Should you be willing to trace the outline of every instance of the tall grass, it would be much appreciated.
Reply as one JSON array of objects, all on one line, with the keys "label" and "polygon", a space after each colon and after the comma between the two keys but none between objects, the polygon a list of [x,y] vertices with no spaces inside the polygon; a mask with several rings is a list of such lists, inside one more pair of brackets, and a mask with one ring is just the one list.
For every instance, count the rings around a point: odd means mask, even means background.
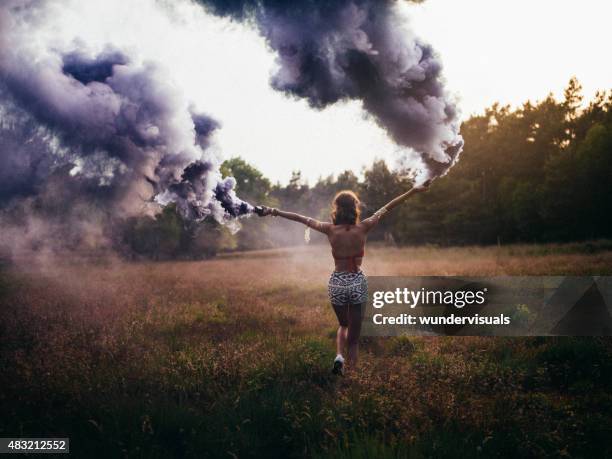
[{"label": "tall grass", "polygon": [[[335,320],[326,299],[325,284],[329,269],[329,256],[317,248],[244,254],[203,262],[81,265],[61,264],[0,271],[0,437],[70,437],[74,457],[178,458],[183,457],[323,457],[354,458],[405,457],[603,457],[612,455],[612,342],[601,338],[417,338],[363,339],[360,369],[340,379],[330,375]],[[370,248],[365,269],[371,274],[604,274],[612,272],[611,252],[583,253],[563,249],[543,255],[535,247],[438,249],[433,247],[400,249]]]}]

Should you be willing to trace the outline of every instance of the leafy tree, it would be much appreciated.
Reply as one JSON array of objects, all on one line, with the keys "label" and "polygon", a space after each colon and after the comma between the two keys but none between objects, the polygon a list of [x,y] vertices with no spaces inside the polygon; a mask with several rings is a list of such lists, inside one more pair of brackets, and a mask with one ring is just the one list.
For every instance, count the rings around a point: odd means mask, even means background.
[{"label": "leafy tree", "polygon": [[[362,200],[366,214],[371,214],[380,208],[396,196],[400,191],[407,190],[409,186],[398,174],[391,171],[383,160],[379,160],[374,162],[370,168],[364,171],[364,181],[362,189]],[[398,221],[398,213],[392,213],[381,222],[371,235],[372,239],[383,238],[389,241],[393,241],[398,235],[393,233]]]},{"label": "leafy tree", "polygon": [[[236,180],[236,192],[243,199],[255,205],[276,205],[277,201],[271,197],[272,186],[270,181],[257,169],[239,157],[227,160],[222,164],[221,169],[223,176],[233,176]],[[270,235],[270,221],[253,215],[240,221],[241,230],[232,235],[227,232],[223,233],[223,237],[216,235],[213,239],[223,242],[223,249],[233,248],[241,250],[258,249],[272,246],[272,241]],[[199,238],[205,240],[206,231]]]},{"label": "leafy tree", "polygon": [[[527,102],[517,108],[496,104],[464,122],[461,130],[465,140],[465,149],[459,162],[446,176],[438,179],[429,193],[416,196],[387,217],[370,238],[405,244],[431,243],[444,244],[489,244],[525,241],[565,241],[612,237],[612,91],[601,91],[584,109],[580,83],[573,77],[565,90],[563,100],[558,101],[551,95],[538,102]],[[211,222],[195,225],[181,221],[173,206],[169,206],[156,216],[126,220],[123,241],[137,255],[160,259],[175,257],[194,258],[212,256],[221,250],[249,249],[304,244],[304,227],[281,219],[261,219],[255,217],[239,220],[244,229],[233,235],[226,226]],[[348,188],[359,193],[367,216],[410,187],[411,179],[392,170],[381,160],[364,169],[362,180],[351,170],[321,178],[312,186],[304,181],[299,171],[294,171],[287,185],[273,184],[256,168],[240,158],[232,158],[222,164],[222,174],[236,177],[238,195],[254,204],[266,204],[328,220],[331,200],[338,191]],[[324,236],[312,233],[313,242],[323,242]]]}]

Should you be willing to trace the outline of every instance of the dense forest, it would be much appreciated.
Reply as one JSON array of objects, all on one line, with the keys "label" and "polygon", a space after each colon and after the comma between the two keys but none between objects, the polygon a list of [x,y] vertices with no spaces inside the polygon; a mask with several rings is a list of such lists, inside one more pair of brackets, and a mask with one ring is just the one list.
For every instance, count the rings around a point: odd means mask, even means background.
[{"label": "dense forest", "polygon": [[[589,104],[584,103],[579,82],[573,78],[565,90],[563,100],[556,100],[552,94],[537,103],[527,102],[517,108],[496,104],[464,122],[461,130],[465,140],[465,149],[458,164],[444,178],[437,179],[429,192],[417,196],[385,219],[371,238],[397,244],[504,244],[518,242],[546,242],[586,240],[612,237],[612,91],[599,92]],[[172,207],[168,207],[155,218],[136,218],[129,221],[122,240],[123,247],[133,253],[154,258],[189,257],[207,257],[224,250],[247,250],[304,243],[304,228],[294,223],[278,219],[253,217],[241,220],[242,230],[232,233],[231,228],[211,222],[196,225],[184,223]],[[273,184],[257,169],[238,157],[224,162],[222,171],[236,177],[239,195],[250,202],[274,206],[327,220],[332,196],[341,189],[357,190],[363,202],[363,213],[368,215],[411,186],[410,180],[393,171],[382,161],[376,161],[362,171],[346,171],[339,175],[322,178],[312,185],[305,182],[296,170],[287,185]],[[313,235],[313,243],[321,238]]]}]

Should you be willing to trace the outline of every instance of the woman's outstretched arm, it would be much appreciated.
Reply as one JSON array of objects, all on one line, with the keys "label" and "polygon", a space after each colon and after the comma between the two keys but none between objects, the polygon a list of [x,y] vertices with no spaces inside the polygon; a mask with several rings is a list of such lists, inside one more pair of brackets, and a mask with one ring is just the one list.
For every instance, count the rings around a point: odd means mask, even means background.
[{"label": "woman's outstretched arm", "polygon": [[386,211],[390,211],[406,200],[414,194],[427,191],[430,184],[431,184],[431,179],[422,184],[414,187],[405,193],[398,196],[386,204],[382,209],[386,209]]},{"label": "woman's outstretched arm", "polygon": [[283,211],[276,208],[272,208],[263,206],[263,210],[262,215],[265,216],[269,215],[282,217],[286,219],[301,223],[313,229],[322,233],[327,234],[330,226],[330,223],[318,221],[318,220],[295,213],[291,212]]},{"label": "woman's outstretched arm", "polygon": [[368,230],[375,226],[384,216],[387,213],[405,201],[411,196],[418,193],[427,191],[431,183],[431,179],[422,184],[414,187],[390,201],[387,204],[377,211],[369,218],[364,220],[363,222],[368,228]]}]

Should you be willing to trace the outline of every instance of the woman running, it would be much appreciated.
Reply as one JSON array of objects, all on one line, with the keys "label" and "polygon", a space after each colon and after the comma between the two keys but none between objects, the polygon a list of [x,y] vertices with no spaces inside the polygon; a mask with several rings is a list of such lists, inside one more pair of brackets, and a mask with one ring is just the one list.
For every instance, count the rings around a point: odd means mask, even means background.
[{"label": "woman running", "polygon": [[367,280],[360,268],[362,263],[367,235],[386,214],[415,193],[426,191],[430,183],[429,181],[395,198],[365,220],[360,221],[360,202],[358,197],[353,191],[341,191],[335,197],[332,204],[331,223],[323,222],[298,214],[264,206],[261,215],[278,216],[301,223],[315,230],[327,235],[335,263],[335,269],[331,275],[328,287],[329,297],[339,323],[336,342],[337,352],[333,367],[334,374],[343,374],[345,361],[343,354],[346,348],[347,352],[348,367],[356,366],[358,354],[358,342],[361,330],[362,312],[367,299]]}]

